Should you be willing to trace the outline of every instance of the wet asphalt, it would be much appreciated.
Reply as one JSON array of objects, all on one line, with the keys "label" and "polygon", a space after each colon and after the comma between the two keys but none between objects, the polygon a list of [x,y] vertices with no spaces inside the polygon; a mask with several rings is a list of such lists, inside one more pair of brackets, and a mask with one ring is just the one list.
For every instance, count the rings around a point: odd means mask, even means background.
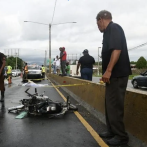
[{"label": "wet asphalt", "polygon": [[[6,86],[5,101],[5,108],[0,110],[0,147],[55,147],[100,147],[97,143],[86,129],[81,123],[75,115],[74,113],[68,113],[62,117],[54,118],[51,119],[46,116],[35,116],[27,117],[23,119],[16,119],[17,114],[7,112],[7,108],[14,106],[20,105],[19,100],[20,100],[27,97],[27,96],[24,91],[25,91],[27,87],[18,86],[18,85],[21,81],[20,77],[19,78],[13,79],[13,81],[12,85]],[[63,100],[59,95],[54,88],[38,88],[38,92],[41,94],[45,89],[45,94],[51,99],[54,101],[63,101]],[[34,93],[34,87],[29,90],[33,93]],[[46,83],[49,81],[45,80],[47,81],[38,82],[41,83]]]},{"label": "wet asphalt", "polygon": [[[17,78],[13,78],[12,85],[6,85],[5,102],[5,107],[3,110],[0,103],[0,147],[57,147],[100,147],[98,144],[87,130],[75,115],[72,111],[63,116],[51,119],[47,116],[30,116],[22,119],[18,119],[14,118],[19,114],[12,113],[8,113],[7,108],[20,105],[19,100],[27,97],[27,95],[24,91],[28,88],[26,87],[18,86],[18,84],[21,84],[21,80],[18,76]],[[93,128],[97,133],[102,133],[100,132],[106,131],[106,126],[97,119],[91,114],[83,107],[71,97],[70,98],[72,103],[78,106],[78,111],[84,118]],[[39,94],[43,93],[45,90],[45,95],[50,96],[48,97],[54,101],[58,101],[62,102],[64,101],[54,88],[46,88],[42,87],[37,89]],[[36,83],[41,84],[45,84],[49,83],[48,80],[44,80]],[[69,94],[65,92],[60,88],[59,89],[65,97]],[[30,88],[29,92],[34,93],[34,88]],[[126,145],[124,146],[118,146],[121,147],[130,147]]]}]

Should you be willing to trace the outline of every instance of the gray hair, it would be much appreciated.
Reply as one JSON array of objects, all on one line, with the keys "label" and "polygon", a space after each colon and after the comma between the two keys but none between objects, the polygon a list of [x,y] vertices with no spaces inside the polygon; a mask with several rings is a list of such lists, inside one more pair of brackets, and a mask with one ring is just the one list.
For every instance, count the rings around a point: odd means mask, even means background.
[{"label": "gray hair", "polygon": [[111,19],[112,21],[112,16],[110,12],[106,10],[103,10],[101,11],[97,14],[96,19],[99,20],[100,18],[105,19]]}]

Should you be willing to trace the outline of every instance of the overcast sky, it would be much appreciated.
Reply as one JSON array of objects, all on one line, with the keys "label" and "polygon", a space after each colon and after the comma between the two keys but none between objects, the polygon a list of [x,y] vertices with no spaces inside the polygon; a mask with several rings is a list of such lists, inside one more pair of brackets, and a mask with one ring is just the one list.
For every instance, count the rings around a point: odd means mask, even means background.
[{"label": "overcast sky", "polygon": [[[53,24],[59,23],[70,22],[78,22],[60,25],[56,25],[52,26],[52,58],[59,54],[59,46],[65,46],[68,55],[76,54],[80,55],[84,49],[88,49],[90,54],[97,60],[98,48],[102,46],[102,38],[103,34],[99,32],[96,23],[96,16],[98,12],[105,9],[111,12],[113,17],[113,21],[119,24],[123,27],[126,37],[129,50],[130,49],[146,42],[147,42],[147,0],[125,0],[121,1],[117,0],[102,0],[104,1],[96,0],[57,0],[56,7],[55,16],[54,14]],[[55,2],[55,0],[0,0],[0,51],[8,55],[8,49],[11,56],[11,48],[12,50],[12,55],[19,47],[19,54],[21,58],[28,62],[43,62],[45,55],[45,50],[49,51],[48,50],[49,42],[48,35],[49,37],[49,30],[47,25],[43,25],[32,23],[24,23],[24,21],[31,21],[43,23],[47,24],[51,23]],[[132,61],[136,61],[140,56],[144,56],[147,60],[147,46],[145,46],[134,50],[129,51],[130,59]],[[48,51],[47,56],[48,58]]]}]

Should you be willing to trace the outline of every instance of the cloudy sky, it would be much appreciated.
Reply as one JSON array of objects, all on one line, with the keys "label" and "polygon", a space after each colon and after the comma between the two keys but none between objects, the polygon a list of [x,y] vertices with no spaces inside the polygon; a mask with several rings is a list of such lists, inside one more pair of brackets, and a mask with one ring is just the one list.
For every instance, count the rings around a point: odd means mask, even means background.
[{"label": "cloudy sky", "polygon": [[[72,58],[80,55],[84,49],[88,49],[91,55],[97,60],[98,48],[102,46],[102,35],[99,31],[96,24],[96,17],[97,13],[101,10],[108,10],[112,13],[113,21],[119,24],[123,27],[127,39],[128,49],[130,49],[139,45],[147,42],[147,0],[125,0],[121,1],[117,0],[102,0],[104,1],[96,0],[57,0],[53,23],[54,24],[69,22],[78,22],[59,25],[53,25],[51,30],[52,32],[52,58],[59,54],[59,47],[64,46],[69,56]],[[31,21],[43,23],[47,24],[51,23],[52,19],[55,2],[55,0],[0,0],[0,51],[10,55],[15,53],[19,48],[19,54],[21,58],[28,62],[43,62],[45,55],[45,50],[49,51],[48,50],[49,46],[49,27],[46,25],[37,24],[28,22],[24,24],[24,21]],[[132,61],[136,61],[140,56],[144,56],[147,60],[147,44],[146,46],[129,51],[130,59]],[[49,53],[47,51],[47,58]]]}]

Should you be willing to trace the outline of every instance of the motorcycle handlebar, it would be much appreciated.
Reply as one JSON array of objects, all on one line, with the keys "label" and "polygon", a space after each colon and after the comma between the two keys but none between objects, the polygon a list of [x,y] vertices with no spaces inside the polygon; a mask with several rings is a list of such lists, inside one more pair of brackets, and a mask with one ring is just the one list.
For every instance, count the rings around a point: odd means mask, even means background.
[{"label": "motorcycle handlebar", "polygon": [[[26,89],[25,93],[29,94],[28,95],[32,97],[36,97],[36,96],[29,93],[28,90],[31,88],[27,88],[29,89]],[[36,90],[35,89],[35,91],[36,91]]]}]

